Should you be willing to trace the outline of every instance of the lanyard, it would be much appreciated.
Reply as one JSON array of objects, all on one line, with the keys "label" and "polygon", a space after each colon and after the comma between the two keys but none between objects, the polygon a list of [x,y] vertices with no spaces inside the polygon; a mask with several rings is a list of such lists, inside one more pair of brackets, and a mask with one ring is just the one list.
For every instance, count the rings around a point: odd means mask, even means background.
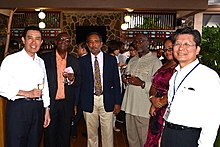
[{"label": "lanyard", "polygon": [[178,74],[178,70],[177,73],[174,79],[174,85],[173,92],[172,101],[171,99],[170,106],[174,99],[174,97],[177,91],[183,82],[189,75],[200,63],[198,63],[195,67],[190,70],[188,74],[184,77],[178,86],[176,90],[175,91],[175,86],[176,78]]}]

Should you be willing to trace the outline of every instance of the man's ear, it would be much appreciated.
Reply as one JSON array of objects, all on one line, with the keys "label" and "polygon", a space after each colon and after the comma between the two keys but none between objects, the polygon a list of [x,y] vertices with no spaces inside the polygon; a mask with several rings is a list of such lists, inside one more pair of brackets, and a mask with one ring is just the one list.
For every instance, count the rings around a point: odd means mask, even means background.
[{"label": "man's ear", "polygon": [[196,55],[199,55],[201,48],[200,46],[197,46],[196,51]]},{"label": "man's ear", "polygon": [[25,38],[23,36],[21,39],[23,44],[25,44]]}]

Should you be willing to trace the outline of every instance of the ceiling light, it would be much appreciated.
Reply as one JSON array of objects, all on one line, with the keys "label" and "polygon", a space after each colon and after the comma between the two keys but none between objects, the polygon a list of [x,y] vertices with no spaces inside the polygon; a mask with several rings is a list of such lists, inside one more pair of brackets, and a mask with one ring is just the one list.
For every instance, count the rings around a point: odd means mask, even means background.
[{"label": "ceiling light", "polygon": [[37,11],[37,12],[41,10],[40,8],[34,10]]},{"label": "ceiling light", "polygon": [[128,23],[124,23],[122,24],[121,25],[121,29],[123,30],[127,30],[128,28]]},{"label": "ceiling light", "polygon": [[130,18],[132,18],[128,15],[127,14],[124,18],[125,23],[126,22],[130,22]]},{"label": "ceiling light", "polygon": [[128,13],[129,12],[133,12],[135,10],[131,8],[127,8]]},{"label": "ceiling light", "polygon": [[41,11],[42,12],[39,12],[38,16],[40,19],[44,19],[46,16],[46,14],[45,13]]},{"label": "ceiling light", "polygon": [[39,28],[44,29],[46,26],[47,25],[43,22],[40,22],[39,24]]},{"label": "ceiling light", "polygon": [[186,20],[184,19],[181,20],[182,24],[185,24]]}]

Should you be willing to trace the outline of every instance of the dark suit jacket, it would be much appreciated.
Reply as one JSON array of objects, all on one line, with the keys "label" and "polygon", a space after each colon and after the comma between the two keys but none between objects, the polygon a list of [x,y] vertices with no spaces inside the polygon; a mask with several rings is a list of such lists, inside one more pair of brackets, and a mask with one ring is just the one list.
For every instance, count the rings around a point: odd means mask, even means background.
[{"label": "dark suit jacket", "polygon": [[[71,66],[74,72],[75,78],[75,80],[73,84],[71,85],[65,84],[65,100],[66,110],[72,117],[73,113],[73,106],[78,104],[79,97],[80,79],[80,71],[78,59],[72,55],[68,54],[67,57],[67,63],[66,67],[67,67]],[[56,57],[56,52],[54,51],[52,52],[46,53],[41,55],[41,58],[44,60],[47,73],[47,76],[49,88],[50,99],[51,105],[50,103],[51,111],[52,113],[53,111],[53,107],[55,100],[56,95],[58,86],[57,80],[57,76]]]},{"label": "dark suit jacket", "polygon": [[[105,53],[103,53],[103,81],[103,87],[104,107],[106,112],[110,112],[114,110],[114,105],[117,104],[121,105],[121,94],[119,76],[118,68],[116,58]],[[82,110],[88,112],[93,112],[94,98],[94,79],[92,63],[91,58],[91,54],[87,54],[86,56],[80,57],[81,79],[81,90],[80,94],[81,100]]]}]

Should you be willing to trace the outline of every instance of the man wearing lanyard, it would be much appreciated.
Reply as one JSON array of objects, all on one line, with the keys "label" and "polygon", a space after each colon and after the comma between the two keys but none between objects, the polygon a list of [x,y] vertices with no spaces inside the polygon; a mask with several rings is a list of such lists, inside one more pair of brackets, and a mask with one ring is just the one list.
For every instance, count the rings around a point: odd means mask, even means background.
[{"label": "man wearing lanyard", "polygon": [[220,81],[219,77],[217,73],[211,69],[201,64],[197,58],[200,51],[201,36],[199,32],[196,30],[187,27],[182,29],[179,29],[175,32],[173,37],[174,45],[173,49],[174,57],[178,60],[179,64],[176,68],[176,71],[173,75],[169,83],[170,85],[168,93],[168,104],[167,110],[164,116],[165,122],[165,127],[162,135],[161,146],[162,147],[213,147],[213,146],[217,133],[220,122],[220,117],[218,117],[220,111],[219,107],[220,99]]}]

